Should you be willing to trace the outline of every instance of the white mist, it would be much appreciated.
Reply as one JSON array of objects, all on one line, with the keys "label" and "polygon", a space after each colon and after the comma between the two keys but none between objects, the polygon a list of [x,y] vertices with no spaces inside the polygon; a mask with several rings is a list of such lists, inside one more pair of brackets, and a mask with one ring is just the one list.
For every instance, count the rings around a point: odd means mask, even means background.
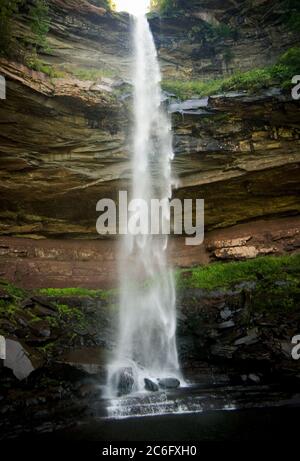
[{"label": "white mist", "polygon": [[[117,382],[115,378],[118,371],[125,367],[131,368],[134,374],[135,382],[133,390],[138,391],[144,389],[144,377],[152,379],[179,376],[179,367],[176,344],[176,297],[173,273],[167,259],[168,236],[132,235],[128,234],[123,238],[120,254],[120,307],[117,346],[114,359],[109,368],[108,385],[113,396],[117,394]],[[172,191],[171,162],[173,158],[171,124],[161,105],[162,96],[160,87],[161,77],[156,49],[151,31],[145,14],[134,17],[134,45],[135,49],[134,70],[134,136],[133,143],[131,199],[142,199],[150,203],[152,198],[170,200]],[[169,209],[163,212],[162,220],[170,220]],[[138,221],[140,210],[136,209],[136,217]]]}]

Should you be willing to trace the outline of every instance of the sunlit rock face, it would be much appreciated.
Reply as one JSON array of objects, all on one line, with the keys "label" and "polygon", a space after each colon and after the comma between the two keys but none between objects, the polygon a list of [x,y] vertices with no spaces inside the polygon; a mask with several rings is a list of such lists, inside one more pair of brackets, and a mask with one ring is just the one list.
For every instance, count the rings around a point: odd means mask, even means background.
[{"label": "sunlit rock face", "polygon": [[[1,133],[0,180],[0,234],[7,236],[90,238],[96,236],[96,202],[103,197],[117,197],[118,191],[128,186],[130,172],[129,161],[129,150],[131,135],[128,128],[131,117],[131,93],[129,59],[131,53],[130,20],[127,14],[115,14],[97,10],[83,2],[62,2],[57,0],[51,3],[51,28],[49,36],[50,55],[42,55],[43,59],[61,73],[57,79],[14,62],[0,61],[0,72],[7,77],[7,101],[1,101],[0,110]],[[294,214],[299,211],[297,196],[299,192],[299,162],[298,103],[277,91],[267,91],[259,95],[229,94],[224,97],[213,97],[197,102],[172,105],[175,158],[172,168],[178,177],[179,189],[173,192],[175,196],[204,198],[206,202],[206,224],[207,230],[265,217]],[[240,47],[241,61],[232,61],[234,70],[258,66],[255,56],[263,60],[267,49],[271,60],[296,41],[295,34],[279,33],[274,16],[265,18],[266,28],[252,25],[264,6],[237,14],[237,8],[230,9],[231,2],[193,2],[186,15],[167,19],[154,17],[150,22],[160,49],[161,64],[166,75],[191,69],[196,76],[217,77],[224,66],[216,68],[213,63],[204,70],[202,57],[194,54],[196,49],[201,53],[207,47],[187,37],[193,21],[202,24],[199,14],[224,22],[231,11],[234,23],[241,21],[239,29],[242,36],[235,41],[230,39],[231,45]],[[15,25],[16,33],[20,38],[28,33],[28,24],[23,20]],[[224,51],[229,43],[226,39],[217,44]],[[268,48],[265,35],[272,29],[268,39],[274,42]],[[211,52],[212,60],[216,55],[215,47]],[[167,55],[172,51],[172,60]]]}]

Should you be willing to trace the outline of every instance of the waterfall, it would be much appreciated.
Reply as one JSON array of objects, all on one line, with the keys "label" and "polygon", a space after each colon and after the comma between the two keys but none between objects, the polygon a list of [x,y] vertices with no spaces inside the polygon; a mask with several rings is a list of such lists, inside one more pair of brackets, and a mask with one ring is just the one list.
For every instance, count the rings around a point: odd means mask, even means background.
[{"label": "waterfall", "polygon": [[[134,377],[133,390],[144,390],[144,378],[153,379],[178,376],[179,367],[176,344],[176,299],[175,286],[172,268],[168,264],[167,253],[168,237],[164,235],[149,235],[126,234],[122,239],[120,254],[120,306],[117,345],[114,359],[109,368],[108,384],[115,395],[120,378],[120,369],[130,369]],[[142,199],[148,203],[155,197],[168,204],[172,191],[171,161],[173,157],[171,123],[162,105],[161,77],[156,48],[146,15],[139,15],[134,18],[134,70],[133,74],[134,92],[134,121],[132,167],[131,199]],[[162,207],[160,225],[171,220],[169,207]]]}]

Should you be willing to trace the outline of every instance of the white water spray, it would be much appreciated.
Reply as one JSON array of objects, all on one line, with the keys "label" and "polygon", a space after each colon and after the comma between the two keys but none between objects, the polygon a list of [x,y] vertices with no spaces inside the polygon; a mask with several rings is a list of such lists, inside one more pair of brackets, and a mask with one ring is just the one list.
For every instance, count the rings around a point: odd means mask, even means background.
[{"label": "white water spray", "polygon": [[[109,367],[108,384],[113,395],[117,393],[119,371],[126,367],[132,369],[134,376],[134,390],[144,390],[144,378],[157,378],[178,376],[179,370],[176,343],[176,295],[173,274],[167,260],[167,248],[168,238],[164,235],[136,235],[128,234],[123,238],[120,259],[120,308],[117,347],[113,362]],[[134,19],[135,64],[134,69],[134,141],[132,161],[132,199],[142,199],[148,203],[154,198],[163,199],[167,204],[172,195],[171,161],[174,156],[172,146],[171,124],[161,104],[162,98],[160,83],[161,78],[157,54],[153,38],[146,16],[141,14]],[[162,213],[160,223],[170,220],[170,212],[167,206]],[[141,211],[137,208],[134,214],[138,222]]]}]

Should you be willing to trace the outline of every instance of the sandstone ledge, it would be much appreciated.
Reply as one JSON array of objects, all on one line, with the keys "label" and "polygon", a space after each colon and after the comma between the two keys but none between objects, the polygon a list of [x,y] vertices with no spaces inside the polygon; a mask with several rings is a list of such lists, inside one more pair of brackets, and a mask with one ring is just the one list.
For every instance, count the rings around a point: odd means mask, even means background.
[{"label": "sandstone ledge", "polygon": [[[0,277],[27,288],[58,287],[110,288],[116,286],[118,282],[117,242],[98,240],[54,240],[48,239],[36,240],[20,238],[0,237]],[[207,233],[204,245],[197,247],[185,246],[183,239],[171,239],[170,246],[171,260],[176,267],[188,267],[205,264],[217,260],[241,260],[267,254],[276,255],[299,252],[300,244],[300,217],[271,220],[261,220]]]}]

